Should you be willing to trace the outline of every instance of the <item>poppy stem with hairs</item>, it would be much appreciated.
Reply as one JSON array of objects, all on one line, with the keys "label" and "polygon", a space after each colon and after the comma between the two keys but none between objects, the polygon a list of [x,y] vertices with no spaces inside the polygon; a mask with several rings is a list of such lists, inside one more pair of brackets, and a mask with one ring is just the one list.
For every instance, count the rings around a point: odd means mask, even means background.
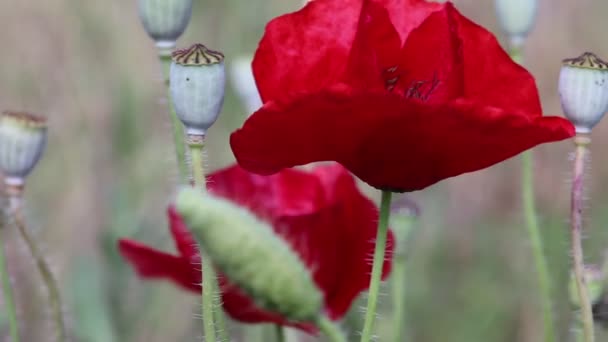
[{"label": "poppy stem with hairs", "polygon": [[9,205],[13,222],[24,240],[33,258],[45,286],[48,292],[48,297],[52,312],[53,318],[55,322],[57,337],[56,341],[60,342],[64,342],[68,341],[67,329],[63,311],[63,306],[58,285],[49,265],[45,259],[43,254],[34,240],[25,224],[25,220],[22,213],[22,196],[20,192],[19,194],[9,197],[11,204]]},{"label": "poppy stem with hairs", "polygon": [[335,323],[331,322],[329,319],[324,316],[322,316],[317,323],[318,328],[327,336],[330,342],[347,342],[347,339],[343,332],[337,327]]},{"label": "poppy stem with hairs", "polygon": [[170,53],[161,53],[159,57],[162,64],[164,85],[165,84],[167,88],[167,104],[169,108],[169,114],[171,122],[174,143],[175,147],[176,159],[178,167],[180,184],[186,184],[188,177],[188,168],[186,160],[186,150],[184,142],[184,138],[185,136],[183,126],[176,113],[171,98],[169,83],[170,66],[172,61]]},{"label": "poppy stem with hairs", "polygon": [[20,342],[19,329],[13,292],[13,291],[8,268],[4,246],[4,236],[6,231],[5,218],[5,208],[0,208],[3,212],[0,212],[0,272],[2,283],[4,303],[4,307],[8,316],[10,336],[12,342]]},{"label": "poppy stem with hairs", "polygon": [[[205,256],[201,249],[202,279],[202,316],[204,327],[205,341],[216,341],[216,328],[220,336],[220,341],[229,341],[229,337],[225,325],[221,305],[219,286],[217,282],[217,276],[209,258]],[[187,144],[189,149],[192,174],[192,185],[196,188],[200,189],[203,193],[207,192],[203,158],[204,136],[198,135],[188,135],[187,140]]]},{"label": "poppy stem with hairs", "polygon": [[571,243],[573,262],[574,275],[576,282],[576,286],[580,302],[583,330],[584,342],[594,342],[594,327],[592,307],[585,278],[584,267],[584,256],[582,244],[582,224],[584,165],[588,146],[591,141],[590,136],[578,134],[574,139],[575,147],[576,145],[571,198]]},{"label": "poppy stem with hairs", "polygon": [[[522,153],[521,161],[522,165],[521,188],[522,186],[522,204],[528,236],[530,242],[538,279],[537,278],[541,300],[544,330],[544,342],[552,342],[556,341],[553,312],[553,305],[551,293],[551,283],[541,235],[536,211],[534,186],[533,155],[531,150]],[[516,46],[512,45],[509,50],[509,54],[514,61],[520,64],[523,62],[523,55],[521,46]]]},{"label": "poppy stem with hairs", "polygon": [[374,253],[372,271],[366,312],[363,331],[361,338],[361,342],[370,342],[372,335],[373,325],[375,320],[378,298],[386,249],[386,245],[388,232],[388,224],[390,213],[391,202],[392,196],[392,192],[384,190],[382,193],[379,222]]}]

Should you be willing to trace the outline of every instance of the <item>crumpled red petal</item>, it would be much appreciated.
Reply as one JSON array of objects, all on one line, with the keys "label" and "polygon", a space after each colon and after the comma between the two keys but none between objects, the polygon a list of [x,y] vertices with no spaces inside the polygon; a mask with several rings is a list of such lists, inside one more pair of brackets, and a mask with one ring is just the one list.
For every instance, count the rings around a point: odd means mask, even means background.
[{"label": "crumpled red petal", "polygon": [[309,2],[302,10],[275,18],[267,25],[265,33],[259,44],[253,63],[253,70],[261,97],[264,102],[284,96],[313,92],[334,84],[345,79],[345,74],[353,41],[358,28],[363,4],[371,5],[370,8],[375,8],[378,4],[387,8],[400,36],[400,46],[411,30],[420,25],[429,14],[442,8],[444,5],[420,0],[316,0]]},{"label": "crumpled red petal", "polygon": [[122,256],[127,260],[135,267],[138,274],[143,278],[156,279],[168,279],[188,290],[200,292],[201,273],[200,272],[200,258],[198,266],[199,271],[197,271],[195,265],[188,259],[181,256],[176,256],[154,249],[136,241],[122,238],[119,242],[119,250]]},{"label": "crumpled red petal", "polygon": [[231,144],[239,164],[246,169],[262,174],[272,174],[284,168],[316,161],[334,160],[342,164],[361,179],[376,188],[398,191],[412,191],[424,188],[446,178],[481,169],[511,157],[538,144],[565,139],[575,134],[572,125],[565,119],[553,117],[532,117],[494,107],[487,107],[475,102],[462,100],[442,105],[430,105],[415,101],[405,101],[397,94],[356,92],[342,88],[319,92],[284,103],[268,103],[251,117],[241,129],[231,135]]},{"label": "crumpled red petal", "polygon": [[[311,172],[296,170],[286,170],[274,176],[266,177],[249,173],[236,165],[209,175],[209,188],[211,192],[246,207],[271,224],[279,236],[283,237],[311,270],[314,280],[325,295],[325,309],[330,318],[339,319],[344,315],[357,295],[368,287],[371,269],[368,257],[373,254],[378,212],[374,204],[360,193],[352,176],[340,164],[318,166]],[[171,232],[180,255],[175,256],[155,250],[130,240],[120,240],[119,245],[122,255],[133,264],[142,277],[167,279],[195,292],[200,292],[200,278],[200,258],[197,253],[192,256],[192,237],[178,215],[171,207],[168,212],[170,218]],[[310,323],[289,322],[278,315],[259,309],[253,300],[249,298],[220,274],[220,285],[223,293],[224,309],[234,319],[249,323],[267,322],[294,326],[309,332],[317,331]],[[390,271],[394,237],[389,231],[383,277],[387,277]]]}]

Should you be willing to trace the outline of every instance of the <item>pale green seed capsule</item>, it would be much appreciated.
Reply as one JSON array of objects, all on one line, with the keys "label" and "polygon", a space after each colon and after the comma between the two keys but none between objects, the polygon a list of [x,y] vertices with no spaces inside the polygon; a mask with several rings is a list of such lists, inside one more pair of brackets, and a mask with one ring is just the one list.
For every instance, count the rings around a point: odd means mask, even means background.
[{"label": "pale green seed capsule", "polygon": [[315,321],[321,313],[323,300],[322,294],[312,279],[311,275],[301,260],[284,241],[275,234],[271,227],[261,221],[248,211],[229,202],[210,195],[203,195],[192,189],[184,189],[177,195],[176,207],[207,255],[211,258],[214,264],[235,284],[252,297],[261,308],[278,313],[293,321],[306,322]]},{"label": "pale green seed capsule", "polygon": [[172,49],[175,45],[176,41],[184,32],[190,20],[192,11],[192,0],[138,0],[138,10],[140,18],[145,29],[148,34],[156,43],[158,48],[167,49]]},{"label": "pale green seed capsule", "polygon": [[496,0],[496,10],[501,28],[509,37],[511,39],[511,43],[517,45],[521,44],[532,28],[536,18],[538,7],[538,0]]},{"label": "pale green seed capsule", "polygon": [[574,124],[577,133],[589,133],[592,129],[602,118],[608,108],[608,63],[602,60],[592,53],[587,52],[577,58],[569,59],[564,60],[560,73],[559,80],[559,92],[562,108],[566,117]]},{"label": "pale green seed capsule", "polygon": [[18,112],[6,111],[0,115],[0,168],[5,176],[7,183],[12,183],[16,184],[23,183],[24,179],[29,175],[41,157],[46,145],[47,137],[47,124],[45,118],[23,112]]},{"label": "pale green seed capsule", "polygon": [[176,113],[185,126],[188,135],[204,135],[217,119],[223,106],[226,79],[223,54],[209,49],[201,44],[196,44],[189,48],[175,51],[172,55],[172,62],[170,72],[170,90]]}]

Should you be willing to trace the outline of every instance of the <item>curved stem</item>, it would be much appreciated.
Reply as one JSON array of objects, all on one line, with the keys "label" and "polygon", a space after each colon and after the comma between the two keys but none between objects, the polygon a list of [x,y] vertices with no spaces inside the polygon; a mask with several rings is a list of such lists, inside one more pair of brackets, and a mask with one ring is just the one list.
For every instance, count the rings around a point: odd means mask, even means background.
[{"label": "curved stem", "polygon": [[[8,316],[10,334],[12,342],[20,342],[19,328],[14,298],[7,261],[5,257],[4,242],[3,236],[6,228],[4,224],[4,212],[0,212],[0,271],[2,279],[4,306]],[[0,210],[4,210],[1,207]]]},{"label": "curved stem", "polygon": [[576,147],[572,188],[571,199],[571,243],[574,273],[578,293],[580,302],[583,327],[584,342],[594,342],[594,324],[593,320],[592,307],[584,274],[584,256],[582,244],[582,221],[583,199],[583,187],[584,165],[585,156],[590,139],[585,136],[576,136],[575,141]]},{"label": "curved stem", "polygon": [[21,207],[18,203],[13,212],[13,220],[30,251],[33,258],[48,292],[49,302],[53,314],[58,336],[58,341],[67,341],[67,331],[63,311],[63,307],[60,293],[58,285],[48,264],[45,259],[43,254],[38,247],[35,241],[29,232],[25,224],[25,221],[21,212]]},{"label": "curved stem", "polygon": [[392,192],[388,191],[382,191],[382,196],[378,229],[375,247],[370,285],[367,308],[365,318],[364,326],[361,338],[361,342],[369,342],[372,335],[373,325],[375,320],[377,304],[382,272],[385,256],[386,245],[388,230],[388,222],[390,214],[390,205],[392,196]]},{"label": "curved stem", "polygon": [[536,212],[534,194],[533,160],[532,151],[525,151],[522,156],[522,199],[527,231],[530,242],[536,270],[543,314],[544,334],[544,342],[551,342],[556,341],[555,333],[552,302],[551,295],[551,283],[546,258],[543,251],[543,246]]},{"label": "curved stem", "polygon": [[328,338],[330,342],[347,342],[347,339],[343,332],[332,322],[323,316],[319,320],[317,323],[318,327]]},{"label": "curved stem", "polygon": [[170,91],[170,74],[171,56],[165,55],[159,56],[162,65],[164,78],[167,89],[167,103],[169,110],[169,114],[172,127],[172,131],[179,174],[179,179],[180,183],[185,184],[187,183],[188,175],[188,168],[186,160],[185,136],[183,126],[175,112]]}]

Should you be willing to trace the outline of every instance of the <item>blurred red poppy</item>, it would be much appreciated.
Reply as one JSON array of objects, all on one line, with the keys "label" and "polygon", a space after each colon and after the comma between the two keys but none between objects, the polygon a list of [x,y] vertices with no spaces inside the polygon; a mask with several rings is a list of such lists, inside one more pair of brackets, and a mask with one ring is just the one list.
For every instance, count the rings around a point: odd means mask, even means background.
[{"label": "blurred red poppy", "polygon": [[[256,176],[236,166],[216,172],[209,176],[208,186],[210,191],[250,210],[260,218],[271,224],[277,234],[285,239],[310,269],[314,280],[325,296],[325,311],[331,319],[339,319],[344,315],[358,294],[368,288],[371,269],[369,258],[373,254],[378,213],[374,204],[360,193],[352,176],[341,165],[334,164],[316,167],[312,172],[288,169],[273,176]],[[168,211],[171,232],[179,255],[162,252],[135,241],[124,239],[119,241],[120,252],[135,268],[138,274],[145,278],[168,279],[188,290],[199,293],[201,289],[200,257],[193,237],[174,209],[170,207]],[[225,311],[234,319],[249,323],[269,322],[296,326],[308,331],[313,331],[314,327],[307,323],[288,322],[279,315],[259,309],[255,303],[221,275],[220,282]],[[393,234],[389,234],[387,257],[384,266],[384,277],[390,272],[393,241]]]},{"label": "blurred red poppy", "polygon": [[441,4],[417,0],[314,0],[300,11],[279,17],[269,23],[253,62],[254,73],[264,106],[250,117],[231,137],[232,149],[240,165],[250,171],[261,174],[272,174],[284,168],[324,160],[337,161],[370,185],[383,190],[406,191],[419,190],[446,178],[488,167],[541,143],[561,140],[574,135],[573,126],[564,118],[544,117],[534,79],[525,69],[513,62],[491,33],[461,15],[451,3]]}]

